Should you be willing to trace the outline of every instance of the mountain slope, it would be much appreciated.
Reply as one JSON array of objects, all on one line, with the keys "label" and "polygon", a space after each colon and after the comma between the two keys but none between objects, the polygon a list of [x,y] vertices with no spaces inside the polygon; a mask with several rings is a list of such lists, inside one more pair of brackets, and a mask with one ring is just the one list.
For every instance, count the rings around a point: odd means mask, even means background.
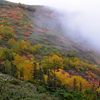
[{"label": "mountain slope", "polygon": [[[0,4],[1,11],[0,9],[0,65],[0,72],[5,73],[3,74],[8,74],[17,78],[24,81],[29,81],[33,83],[33,84],[42,85],[46,90],[50,92],[54,95],[53,93],[57,92],[59,95],[58,91],[62,89],[69,92],[74,91],[83,91],[87,89],[95,91],[99,91],[100,83],[99,76],[100,78],[99,61],[99,54],[97,57],[97,55],[90,46],[83,41],[80,41],[76,39],[72,39],[68,32],[65,32],[59,20],[57,12],[53,9],[47,7],[39,6],[32,6],[21,4],[7,2],[9,3],[7,3],[4,2]],[[84,97],[81,97],[81,100],[86,99],[85,95]],[[2,73],[1,78],[5,77]],[[65,94],[64,98],[63,99],[67,98]],[[94,96],[93,98],[88,100],[93,100]]]},{"label": "mountain slope", "polygon": [[58,12],[57,12],[53,9],[51,9],[47,7],[35,7],[36,9],[35,13],[33,15],[32,13],[28,15],[29,17],[27,18],[31,19],[34,26],[35,29],[36,27],[36,33],[32,34],[30,39],[31,39],[32,42],[32,39],[36,39],[36,41],[42,45],[50,50],[57,49],[60,53],[64,53],[67,54],[71,52],[74,52],[76,56],[77,56],[83,60],[85,59],[90,61],[90,63],[96,63],[96,61],[95,57],[97,57],[94,50],[89,45],[82,37],[79,37],[83,39],[79,41],[78,36],[73,39],[70,34],[66,31],[66,33],[63,29],[63,27],[57,16],[59,16]]},{"label": "mountain slope", "polygon": [[[9,26],[14,26],[15,28],[15,33],[19,38],[20,39],[28,39],[29,37],[29,42],[31,39],[31,42],[36,44],[36,42],[40,44],[49,49],[53,50],[54,49],[58,49],[60,53],[61,51],[68,54],[68,53],[73,52],[79,57],[84,59],[84,58],[92,62],[96,63],[93,53],[93,51],[89,50],[92,48],[88,48],[88,50],[85,42],[84,44],[84,40],[82,44],[81,45],[80,41],[74,40],[73,41],[67,32],[65,34],[64,32],[60,22],[59,21],[57,17],[57,14],[48,8],[33,6],[35,7],[25,7],[25,5],[17,4],[15,5],[19,7],[15,7],[14,3],[13,5],[7,4],[10,6],[7,8],[6,6],[6,9],[2,9],[1,11],[1,25],[3,24]],[[32,10],[33,8],[33,12],[29,12]],[[6,10],[8,9],[9,7],[9,9],[7,12]],[[3,17],[5,20],[2,19]],[[2,6],[0,7],[2,8]],[[26,10],[28,11],[25,11]]]}]

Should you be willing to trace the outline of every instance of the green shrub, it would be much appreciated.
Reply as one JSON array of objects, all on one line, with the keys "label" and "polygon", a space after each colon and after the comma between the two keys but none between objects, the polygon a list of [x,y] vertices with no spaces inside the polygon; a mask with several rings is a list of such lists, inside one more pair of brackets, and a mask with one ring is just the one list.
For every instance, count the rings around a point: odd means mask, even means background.
[{"label": "green shrub", "polygon": [[83,93],[79,91],[75,91],[74,90],[73,95],[75,99],[76,100],[82,100],[83,96]]},{"label": "green shrub", "polygon": [[87,100],[94,100],[95,99],[96,100],[97,98],[95,91],[90,90],[86,89],[87,90],[84,90],[83,94],[83,98],[85,98]]},{"label": "green shrub", "polygon": [[69,93],[65,93],[64,96],[64,100],[75,100],[73,95]]},{"label": "green shrub", "polygon": [[43,86],[39,86],[38,89],[39,93],[45,93],[46,91],[46,90]]}]

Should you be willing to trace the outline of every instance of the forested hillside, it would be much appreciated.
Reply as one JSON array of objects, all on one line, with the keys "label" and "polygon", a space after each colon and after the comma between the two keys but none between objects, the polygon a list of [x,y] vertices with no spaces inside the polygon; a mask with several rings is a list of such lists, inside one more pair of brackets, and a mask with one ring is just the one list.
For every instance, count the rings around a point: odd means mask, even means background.
[{"label": "forested hillside", "polygon": [[[58,13],[53,9],[47,7],[39,6],[32,6],[26,5],[19,3],[12,3],[1,0],[0,3],[0,89],[1,93],[0,96],[0,100],[37,100],[41,99],[42,100],[99,100],[100,88],[100,71],[99,67],[100,65],[99,56],[88,44],[83,41],[76,40],[71,38],[67,31],[65,32],[58,18]],[[18,90],[23,91],[19,97]],[[34,97],[34,93],[39,95]],[[18,94],[15,96],[16,92]],[[31,89],[35,89],[34,91]],[[2,95],[6,95],[5,97]],[[28,92],[27,87],[29,90]],[[13,96],[10,95],[13,94]],[[25,95],[28,94],[30,95]]]}]

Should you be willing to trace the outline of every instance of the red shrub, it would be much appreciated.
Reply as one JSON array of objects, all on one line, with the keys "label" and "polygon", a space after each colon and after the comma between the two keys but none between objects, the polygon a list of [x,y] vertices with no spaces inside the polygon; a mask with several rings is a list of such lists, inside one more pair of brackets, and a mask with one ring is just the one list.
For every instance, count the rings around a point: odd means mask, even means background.
[{"label": "red shrub", "polygon": [[13,19],[22,19],[22,17],[13,17]]},{"label": "red shrub", "polygon": [[1,34],[0,36],[0,40],[4,39],[3,38]]},{"label": "red shrub", "polygon": [[46,31],[39,29],[36,31],[44,33]]},{"label": "red shrub", "polygon": [[70,70],[69,69],[68,73],[74,76],[74,75],[78,75],[79,74],[74,71]]},{"label": "red shrub", "polygon": [[8,17],[7,16],[6,14],[4,14],[0,16],[4,17]]},{"label": "red shrub", "polygon": [[35,26],[31,24],[26,26],[29,27],[30,27],[30,28]]},{"label": "red shrub", "polygon": [[37,55],[36,57],[40,59],[41,59],[41,56]]},{"label": "red shrub", "polygon": [[25,55],[21,56],[26,60],[28,60],[28,59]]},{"label": "red shrub", "polygon": [[50,41],[48,38],[43,38],[43,40]]},{"label": "red shrub", "polygon": [[5,9],[1,9],[1,12],[6,12],[6,10]]},{"label": "red shrub", "polygon": [[20,38],[16,35],[14,35],[14,38],[17,38],[15,39]]},{"label": "red shrub", "polygon": [[70,75],[69,74],[68,78],[72,78],[74,76]]},{"label": "red shrub", "polygon": [[29,30],[31,29],[27,27],[25,29]]},{"label": "red shrub", "polygon": [[11,27],[12,29],[16,29],[15,28],[14,26],[8,26]]},{"label": "red shrub", "polygon": [[31,30],[31,32],[37,32],[35,30]]},{"label": "red shrub", "polygon": [[66,71],[62,70],[61,72],[62,74],[66,74]]},{"label": "red shrub", "polygon": [[1,65],[2,63],[2,65],[6,63],[4,62],[0,62]]},{"label": "red shrub", "polygon": [[5,38],[4,38],[3,39],[7,41],[9,40]]},{"label": "red shrub", "polygon": [[27,55],[29,58],[33,57],[33,54],[29,54]]}]

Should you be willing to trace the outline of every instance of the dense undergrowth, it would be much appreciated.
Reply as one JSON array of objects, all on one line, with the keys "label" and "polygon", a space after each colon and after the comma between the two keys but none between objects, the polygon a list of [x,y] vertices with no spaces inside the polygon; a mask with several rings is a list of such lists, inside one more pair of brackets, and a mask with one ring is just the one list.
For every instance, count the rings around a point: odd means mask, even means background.
[{"label": "dense undergrowth", "polygon": [[89,90],[87,89],[83,91],[71,91],[65,90],[65,87],[64,86],[55,91],[54,88],[51,88],[49,87],[45,84],[41,84],[41,87],[39,82],[39,84],[37,84],[33,83],[35,84],[33,84],[26,81],[27,82],[23,81],[22,81],[8,75],[5,75],[0,73],[0,100],[19,100],[17,99],[22,100],[40,100],[38,99],[45,100],[98,100],[100,99],[99,94],[96,94],[98,93],[92,90]]},{"label": "dense undergrowth", "polygon": [[[40,93],[40,91],[38,88],[38,91],[36,86],[28,82],[24,82],[8,75],[3,75],[5,74],[0,73],[0,100],[59,100],[59,99],[58,97],[54,97],[54,96],[47,93]],[[39,85],[38,87],[39,88]]]},{"label": "dense undergrowth", "polygon": [[[28,5],[6,2],[1,2],[0,5],[0,47],[0,72],[1,72],[8,75],[8,74],[15,77],[19,79],[12,80],[8,78],[1,78],[4,76],[1,76],[0,81],[0,100],[40,100],[38,99],[45,100],[98,100],[100,99],[99,95],[100,91],[100,81],[99,79],[100,75],[99,62],[99,58],[93,55],[95,55],[93,51],[88,48],[89,49],[84,49],[79,45],[79,41],[77,41],[71,40],[69,36],[64,36],[64,33],[57,18],[56,13],[49,9],[41,6],[26,6]],[[29,83],[27,82],[30,82],[31,86],[27,87],[25,86]],[[21,84],[21,80],[22,81],[26,82],[26,85],[25,84]],[[36,86],[33,88],[32,90],[32,86]],[[36,88],[35,90],[33,89]]]}]

